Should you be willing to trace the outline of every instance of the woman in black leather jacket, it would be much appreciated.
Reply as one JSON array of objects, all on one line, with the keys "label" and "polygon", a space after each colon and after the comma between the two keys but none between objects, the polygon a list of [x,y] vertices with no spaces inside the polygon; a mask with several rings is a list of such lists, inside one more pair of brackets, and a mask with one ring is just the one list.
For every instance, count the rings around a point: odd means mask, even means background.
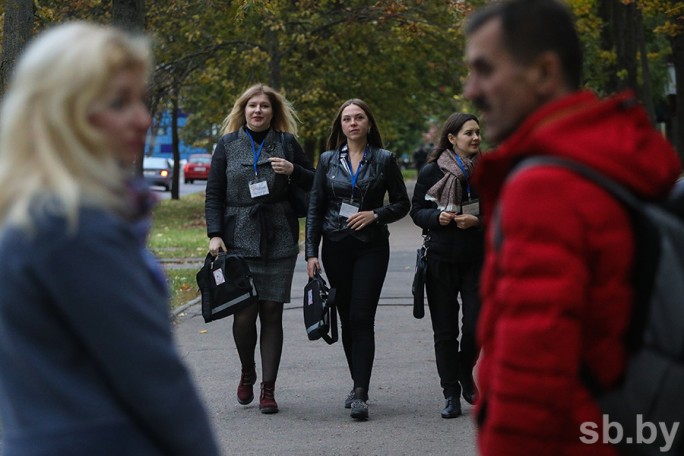
[{"label": "woman in black leather jacket", "polygon": [[[405,216],[410,208],[410,203],[400,170],[392,153],[383,149],[382,140],[373,116],[367,104],[359,99],[350,99],[341,106],[332,125],[326,151],[320,157],[311,192],[306,227],[306,254],[308,275],[312,278],[316,269],[320,270],[319,247],[322,238],[322,257],[331,286],[337,289],[335,301],[340,316],[343,346],[353,382],[353,388],[345,400],[345,408],[351,408],[351,417],[361,420],[368,419],[368,391],[375,350],[374,333],[374,319],[389,260],[389,231],[386,225]],[[386,192],[389,197],[389,205],[383,205]]]},{"label": "woman in black leather jacket", "polygon": [[[426,289],[433,329],[437,368],[446,403],[441,413],[443,418],[453,418],[461,415],[460,394],[470,405],[476,400],[477,392],[472,372],[478,353],[475,336],[477,318],[480,306],[479,295],[479,278],[483,259],[484,241],[479,216],[479,204],[474,190],[470,185],[473,168],[480,151],[480,129],[478,119],[471,114],[454,113],[446,121],[441,132],[439,142],[419,174],[412,200],[411,216],[415,224],[422,228],[426,238],[428,270],[426,280]],[[459,345],[459,292],[463,305],[462,311],[463,317],[462,332]]]}]

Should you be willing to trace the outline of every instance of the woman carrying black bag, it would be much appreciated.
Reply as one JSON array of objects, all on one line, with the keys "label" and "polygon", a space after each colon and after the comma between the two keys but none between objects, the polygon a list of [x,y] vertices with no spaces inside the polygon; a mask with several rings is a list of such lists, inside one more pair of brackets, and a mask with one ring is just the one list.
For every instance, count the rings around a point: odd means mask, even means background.
[{"label": "woman carrying black bag", "polygon": [[224,122],[224,135],[216,146],[207,185],[205,209],[210,254],[216,256],[220,249],[230,254],[242,255],[247,261],[259,298],[258,302],[234,313],[233,334],[242,366],[242,371],[237,391],[237,401],[244,406],[254,400],[253,387],[257,378],[255,366],[255,351],[257,340],[257,315],[260,321],[260,345],[262,373],[261,393],[259,407],[262,413],[274,413],[279,410],[273,394],[281,356],[283,340],[282,316],[284,302],[289,302],[292,279],[298,251],[299,226],[296,213],[291,202],[292,185],[308,191],[313,179],[313,168],[294,136],[297,130],[295,110],[283,96],[268,86],[257,84],[246,90],[237,100]]},{"label": "woman carrying black bag", "polygon": [[[341,106],[333,123],[327,146],[329,150],[321,155],[311,191],[306,230],[307,273],[311,278],[319,268],[319,247],[322,238],[322,258],[331,286],[336,289],[335,303],[340,315],[343,347],[353,382],[353,388],[345,400],[345,407],[351,408],[351,417],[360,420],[368,419],[368,391],[375,351],[374,330],[375,315],[389,260],[389,231],[386,225],[406,216],[410,203],[400,170],[392,153],[383,149],[382,140],[373,116],[366,103],[358,99],[350,99]],[[383,204],[386,193],[390,204]]]},{"label": "woman carrying black bag", "polygon": [[[415,224],[421,227],[427,235],[425,243],[427,250],[427,270],[425,281],[428,304],[433,328],[437,367],[446,403],[441,413],[442,418],[453,418],[461,415],[460,394],[468,403],[473,404],[477,397],[477,390],[472,373],[479,352],[476,342],[476,324],[480,306],[479,295],[479,279],[483,256],[483,234],[479,217],[479,204],[474,190],[470,184],[473,168],[480,151],[480,123],[474,115],[454,112],[447,120],[442,128],[439,141],[419,175],[414,192],[410,214]],[[463,318],[461,340],[459,345],[459,293],[463,304]]]}]

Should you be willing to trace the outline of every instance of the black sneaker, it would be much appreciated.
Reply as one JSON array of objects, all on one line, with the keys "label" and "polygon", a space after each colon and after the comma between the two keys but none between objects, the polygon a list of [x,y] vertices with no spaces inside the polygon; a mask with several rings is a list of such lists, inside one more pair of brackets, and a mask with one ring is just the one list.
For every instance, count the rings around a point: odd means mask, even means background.
[{"label": "black sneaker", "polygon": [[446,399],[446,403],[444,408],[441,412],[441,416],[446,419],[455,418],[461,415],[462,413],[460,402],[458,395],[451,396]]},{"label": "black sneaker", "polygon": [[353,401],[355,397],[354,391],[353,387],[352,389],[346,398],[344,403],[344,407],[347,409],[350,409]]},{"label": "black sneaker", "polygon": [[462,388],[462,396],[466,402],[472,405],[475,404],[478,398],[479,394],[477,387],[473,378],[472,373],[469,373],[461,376],[463,377],[460,381]]},{"label": "black sneaker", "polygon": [[365,400],[359,399],[353,399],[350,406],[351,410],[351,417],[357,420],[364,421],[368,419],[368,407]]}]

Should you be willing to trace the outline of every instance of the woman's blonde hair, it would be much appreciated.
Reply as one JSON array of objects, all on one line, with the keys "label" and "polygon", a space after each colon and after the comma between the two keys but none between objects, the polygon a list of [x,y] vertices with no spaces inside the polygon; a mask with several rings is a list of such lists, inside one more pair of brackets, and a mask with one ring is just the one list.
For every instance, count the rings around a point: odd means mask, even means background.
[{"label": "woman's blonde hair", "polygon": [[264,84],[258,83],[248,88],[235,102],[231,111],[224,120],[222,126],[222,134],[226,134],[235,131],[239,130],[242,126],[246,125],[245,108],[249,100],[254,96],[264,94],[269,98],[273,111],[273,116],[270,127],[276,131],[287,132],[296,136],[298,128],[298,118],[296,112],[290,102],[282,95],[274,89]]},{"label": "woman's blonde hair", "polygon": [[117,212],[125,211],[124,170],[102,134],[88,120],[92,105],[104,97],[112,79],[122,70],[142,71],[146,78],[151,68],[151,54],[148,41],[141,37],[133,37],[115,28],[82,22],[73,22],[54,27],[38,36],[27,48],[19,61],[3,102],[0,121],[0,224],[11,223],[30,228],[34,216],[49,208],[64,214],[72,226],[76,224],[78,210],[81,205],[95,205]]}]

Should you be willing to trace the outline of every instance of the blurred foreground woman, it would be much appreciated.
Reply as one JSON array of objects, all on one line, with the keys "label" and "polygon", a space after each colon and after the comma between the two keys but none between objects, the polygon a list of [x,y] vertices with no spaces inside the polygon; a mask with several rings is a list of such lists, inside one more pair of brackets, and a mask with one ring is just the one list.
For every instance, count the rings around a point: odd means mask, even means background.
[{"label": "blurred foreground woman", "polygon": [[131,164],[143,146],[150,119],[144,100],[151,53],[145,40],[128,36],[115,29],[83,23],[60,25],[38,37],[24,52],[5,98],[0,119],[0,308],[0,409],[2,413],[4,455],[217,455],[218,451],[202,403],[174,347],[168,314],[165,276],[145,247],[153,199],[144,185],[130,175]]}]

